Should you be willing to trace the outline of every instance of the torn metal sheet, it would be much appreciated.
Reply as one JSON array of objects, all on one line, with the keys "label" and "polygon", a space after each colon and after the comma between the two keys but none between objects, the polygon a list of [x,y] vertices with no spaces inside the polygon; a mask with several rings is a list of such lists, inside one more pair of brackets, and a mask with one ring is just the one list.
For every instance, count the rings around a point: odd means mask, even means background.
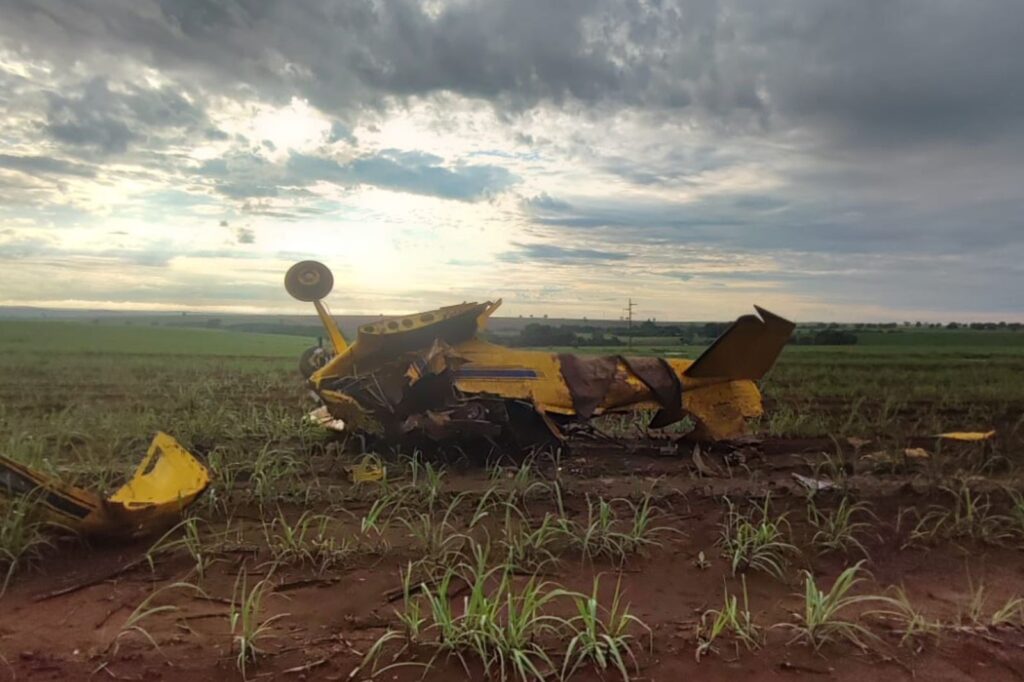
[{"label": "torn metal sheet", "polygon": [[323,264],[307,261],[294,266],[286,277],[286,288],[296,299],[314,302],[337,352],[327,363],[309,376],[309,385],[322,401],[330,419],[343,421],[345,430],[370,433],[394,442],[423,438],[435,441],[471,438],[508,441],[525,447],[543,441],[559,442],[574,424],[605,414],[654,412],[649,428],[659,429],[691,416],[696,426],[691,435],[696,440],[738,439],[747,433],[747,420],[763,413],[758,383],[772,366],[796,325],[765,310],[740,318],[696,360],[616,356],[588,357],[501,346],[484,340],[479,333],[502,301],[459,304],[417,314],[381,319],[359,327],[355,341],[348,343],[320,304],[334,278]]},{"label": "torn metal sheet", "polygon": [[157,432],[145,457],[136,469],[131,479],[110,497],[104,499],[95,493],[63,482],[0,455],[0,494],[8,496],[36,495],[53,522],[57,525],[82,534],[124,539],[146,536],[172,526],[182,513],[210,484],[209,470],[168,434]]},{"label": "torn metal sheet", "polygon": [[559,354],[558,359],[560,364],[562,377],[570,392],[574,410],[579,417],[586,419],[593,415],[595,411],[604,401],[615,378],[619,360],[616,356],[598,357],[583,357],[570,354]]},{"label": "torn metal sheet", "polygon": [[679,421],[685,416],[682,405],[682,383],[667,361],[661,358],[641,357],[621,357],[623,362],[650,390],[661,407],[649,424],[649,428],[661,428]]}]

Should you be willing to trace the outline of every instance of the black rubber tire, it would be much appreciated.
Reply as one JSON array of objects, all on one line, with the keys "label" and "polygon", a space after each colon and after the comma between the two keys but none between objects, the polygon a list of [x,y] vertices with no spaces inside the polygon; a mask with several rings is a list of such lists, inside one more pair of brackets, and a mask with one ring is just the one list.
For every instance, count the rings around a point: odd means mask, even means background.
[{"label": "black rubber tire", "polygon": [[333,288],[333,276],[328,267],[317,261],[310,260],[297,263],[289,268],[285,276],[285,288],[292,297],[300,301],[311,302],[325,298]]},{"label": "black rubber tire", "polygon": [[317,346],[312,346],[304,351],[300,357],[299,364],[299,371],[304,378],[308,379],[311,375],[329,362],[333,357],[333,353],[327,350]]}]

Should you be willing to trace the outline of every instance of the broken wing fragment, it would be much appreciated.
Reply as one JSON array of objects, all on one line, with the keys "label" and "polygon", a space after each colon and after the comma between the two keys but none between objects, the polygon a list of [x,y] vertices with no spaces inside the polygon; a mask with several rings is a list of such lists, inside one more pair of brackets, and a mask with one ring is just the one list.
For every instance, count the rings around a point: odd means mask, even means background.
[{"label": "broken wing fragment", "polygon": [[210,481],[209,471],[168,434],[157,432],[145,457],[127,483],[107,499],[87,490],[67,484],[0,455],[0,494],[11,496],[36,494],[50,517],[56,524],[87,535],[126,539],[144,536],[166,528],[174,523],[180,515],[206,488]]}]

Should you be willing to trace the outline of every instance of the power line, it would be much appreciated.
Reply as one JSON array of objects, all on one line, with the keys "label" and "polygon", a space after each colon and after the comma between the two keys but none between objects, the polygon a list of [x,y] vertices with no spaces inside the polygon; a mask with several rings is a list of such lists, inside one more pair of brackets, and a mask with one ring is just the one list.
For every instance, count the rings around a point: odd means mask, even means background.
[{"label": "power line", "polygon": [[628,348],[632,348],[632,328],[633,310],[636,304],[629,298],[627,307],[623,310],[627,312],[627,344]]}]

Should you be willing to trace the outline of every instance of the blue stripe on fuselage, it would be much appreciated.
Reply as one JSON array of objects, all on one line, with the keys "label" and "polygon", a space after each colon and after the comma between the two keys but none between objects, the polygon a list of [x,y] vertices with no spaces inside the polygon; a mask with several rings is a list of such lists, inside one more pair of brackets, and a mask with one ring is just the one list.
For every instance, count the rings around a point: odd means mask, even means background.
[{"label": "blue stripe on fuselage", "polygon": [[456,379],[534,379],[538,378],[538,374],[535,370],[529,369],[507,368],[478,368],[464,367],[456,370]]}]

